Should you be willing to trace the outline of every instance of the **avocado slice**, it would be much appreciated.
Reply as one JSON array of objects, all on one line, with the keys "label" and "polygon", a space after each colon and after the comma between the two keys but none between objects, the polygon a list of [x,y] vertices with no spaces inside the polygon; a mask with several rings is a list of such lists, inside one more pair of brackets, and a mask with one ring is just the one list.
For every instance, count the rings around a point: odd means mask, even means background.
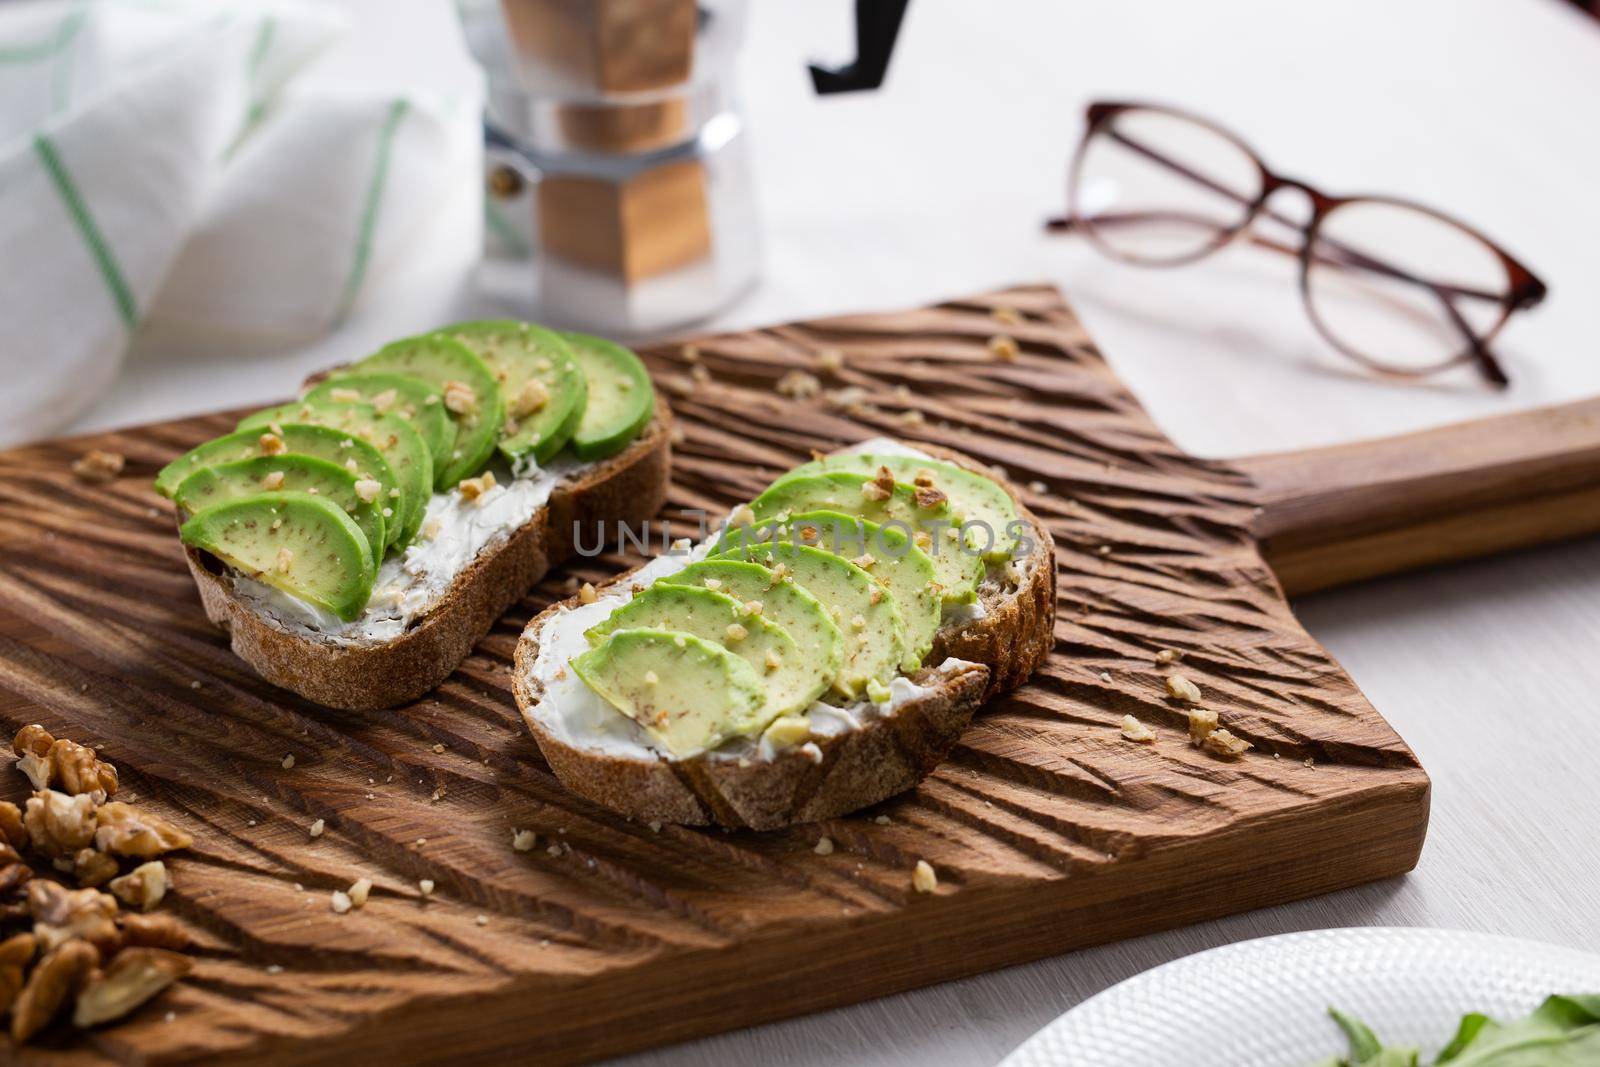
[{"label": "avocado slice", "polygon": [[371,594],[375,569],[366,540],[352,519],[340,507],[318,496],[293,492],[270,492],[213,505],[193,515],[180,529],[181,541],[213,555],[249,576],[328,611],[347,622],[360,616]]},{"label": "avocado slice", "polygon": [[352,370],[358,373],[386,371],[419,377],[443,392],[447,412],[458,430],[448,461],[434,472],[434,488],[445,491],[476,472],[491,456],[505,420],[505,403],[496,379],[482,359],[457,340],[436,332],[394,342],[355,364]]},{"label": "avocado slice", "polygon": [[301,492],[328,500],[350,515],[365,538],[375,566],[381,562],[385,547],[385,523],[378,500],[364,501],[356,489],[357,475],[327,460],[291,453],[240,460],[198,469],[181,482],[174,494],[174,501],[186,511],[193,514],[217,504],[270,491]]},{"label": "avocado slice", "polygon": [[779,626],[793,638],[806,662],[816,664],[831,685],[844,664],[842,635],[822,602],[788,576],[780,576],[768,568],[752,562],[728,559],[708,559],[693,563],[678,572],[659,578],[656,584],[699,586],[730,596],[742,604],[760,604],[763,618]]},{"label": "avocado slice", "polygon": [[[830,455],[801,465],[779,478],[767,491],[791,480],[829,471],[851,471],[872,476],[881,467],[889,469],[896,481],[921,487],[920,481],[930,482],[929,487],[947,494],[950,511],[959,524],[976,524],[977,528],[968,530],[968,547],[979,552],[986,561],[1002,561],[1011,557],[1019,538],[1010,525],[1019,518],[1014,499],[996,480],[950,463],[904,455],[861,453]],[[984,534],[984,530],[992,532],[992,538]]]},{"label": "avocado slice", "polygon": [[787,631],[732,597],[700,586],[654,584],[615,610],[609,617],[584,633],[591,644],[598,644],[616,629],[662,629],[689,634],[720,644],[750,664],[762,681],[765,698],[756,721],[756,729],[782,715],[803,712],[828,686],[832,678],[825,665],[803,657],[796,641]]},{"label": "avocado slice", "polygon": [[602,644],[572,659],[570,666],[593,691],[634,721],[674,757],[685,758],[715,747],[731,737],[751,734],[758,729],[766,692],[754,667],[719,644],[692,635],[656,629],[615,630]]},{"label": "avocado slice", "polygon": [[956,540],[958,523],[942,496],[925,506],[919,502],[916,487],[888,479],[887,487],[872,475],[848,471],[819,472],[799,478],[785,477],[762,493],[750,505],[758,522],[812,510],[829,510],[859,516],[878,525],[901,523],[904,531],[933,562],[943,604],[962,604],[974,601],[985,569],[981,557]]},{"label": "avocado slice", "polygon": [[544,464],[570,440],[585,410],[589,383],[563,336],[539,325],[511,320],[492,320],[454,324],[439,331],[465,344],[483,360],[498,381],[506,405],[507,423],[497,449],[513,463],[530,453],[537,463]]},{"label": "avocado slice", "polygon": [[369,403],[338,403],[306,400],[293,402],[253,413],[240,421],[238,429],[262,429],[294,423],[328,426],[365,440],[380,452],[389,464],[397,481],[397,490],[392,490],[382,503],[385,521],[393,527],[393,545],[402,548],[409,544],[421,525],[432,490],[432,458],[427,446],[415,429],[399,416],[381,414]]},{"label": "avocado slice", "polygon": [[831,683],[832,690],[846,700],[856,700],[871,681],[885,685],[894,677],[906,655],[906,623],[892,593],[861,568],[842,557],[815,548],[784,542],[736,547],[708,561],[751,561],[772,573],[783,573],[786,579],[826,606],[843,640],[843,663]]},{"label": "avocado slice", "polygon": [[593,460],[613,455],[625,448],[650,420],[654,409],[653,385],[643,364],[632,351],[604,339],[580,333],[564,333],[564,337],[587,381],[587,402],[570,442],[572,450],[580,459]]},{"label": "avocado slice", "polygon": [[[195,471],[206,467],[264,455],[297,454],[323,459],[349,469],[360,478],[369,478],[380,483],[379,499],[388,500],[399,484],[390,465],[374,447],[363,439],[330,427],[290,423],[279,426],[281,433],[264,433],[259,430],[238,431],[206,442],[168,464],[158,474],[154,486],[161,495],[172,498],[183,481]],[[398,534],[398,524],[386,524],[386,538],[392,543]]]},{"label": "avocado slice", "polygon": [[456,436],[455,426],[444,407],[442,391],[415,376],[389,373],[340,374],[323,381],[302,396],[301,400],[331,402],[369,402],[380,414],[394,414],[409,422],[428,446],[435,470],[448,461]]},{"label": "avocado slice", "polygon": [[[933,636],[941,621],[941,602],[934,561],[899,530],[837,511],[814,510],[788,516],[774,530],[776,540],[811,546],[841,556],[869,571],[873,579],[893,597],[905,621],[905,654],[900,664],[904,670],[915,669],[931,649]],[[740,528],[727,529],[712,554],[736,548],[760,533]]]}]

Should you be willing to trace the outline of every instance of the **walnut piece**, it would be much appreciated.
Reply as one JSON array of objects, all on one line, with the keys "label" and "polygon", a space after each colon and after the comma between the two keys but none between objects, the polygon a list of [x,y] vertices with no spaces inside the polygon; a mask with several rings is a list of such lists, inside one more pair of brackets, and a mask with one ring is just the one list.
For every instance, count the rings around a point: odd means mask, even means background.
[{"label": "walnut piece", "polygon": [[1219,719],[1217,711],[1201,708],[1191,708],[1188,712],[1190,740],[1192,744],[1199,745],[1217,728]]},{"label": "walnut piece", "polygon": [[930,486],[926,487],[917,487],[914,492],[914,499],[917,507],[921,509],[933,509],[945,503],[949,497],[942,490]]},{"label": "walnut piece", "polygon": [[1200,744],[1203,749],[1216,755],[1229,759],[1237,758],[1253,747],[1252,743],[1233,734],[1224,727],[1209,732]]},{"label": "walnut piece", "polygon": [[73,940],[58,946],[47,953],[34,970],[15,1002],[11,1023],[12,1039],[19,1044],[26,1042],[48,1023],[66,1002],[74,998],[99,962],[100,953],[86,941]]},{"label": "walnut piece", "polygon": [[885,467],[880,467],[874,477],[862,485],[861,490],[863,497],[869,500],[879,502],[887,500],[892,496],[895,486],[893,474]]},{"label": "walnut piece", "polygon": [[23,821],[34,849],[51,857],[71,857],[94,841],[97,825],[97,815],[93,798],[87,794],[72,796],[50,789],[43,789],[26,801]]},{"label": "walnut piece", "polygon": [[193,842],[192,836],[151,812],[137,809],[126,803],[111,801],[102,806],[98,813],[98,824],[94,832],[95,847],[121,857],[148,859],[170,851],[189,847]]},{"label": "walnut piece", "polygon": [[57,883],[42,879],[36,879],[28,883],[27,900],[30,913],[35,921],[33,931],[41,947],[48,951],[74,939],[89,942],[108,953],[115,950],[121,943],[121,936],[115,924],[118,908],[116,900],[107,894],[92,888],[69,890]]},{"label": "walnut piece", "polygon": [[1153,743],[1156,739],[1155,733],[1132,715],[1123,715],[1121,723],[1121,735],[1127,740],[1139,743]]},{"label": "walnut piece", "polygon": [[147,911],[158,905],[163,898],[170,883],[168,874],[163,861],[153,860],[140,865],[125,875],[113,879],[108,887],[113,895],[125,905]]},{"label": "walnut piece", "polygon": [[105,971],[93,974],[78,996],[72,1020],[75,1027],[88,1028],[120,1018],[150,999],[192,970],[192,961],[186,956],[156,948],[130,948],[118,954]]},{"label": "walnut piece", "polygon": [[1020,349],[1017,343],[1012,337],[1002,334],[997,334],[989,339],[986,346],[989,353],[992,357],[1002,362],[1015,362],[1019,355]]},{"label": "walnut piece", "polygon": [[447,409],[458,415],[467,415],[476,411],[478,404],[476,392],[471,386],[463,382],[449,381],[444,385],[444,402]]},{"label": "walnut piece", "polygon": [[178,950],[190,947],[191,940],[178,923],[168,915],[162,914],[149,915],[137,913],[127,913],[122,916],[122,931],[124,945],[132,947],[155,947]]},{"label": "walnut piece", "polygon": [[919,859],[914,868],[912,876],[912,885],[915,891],[921,893],[932,893],[937,889],[938,881],[936,873],[932,866],[925,860]]},{"label": "walnut piece", "polygon": [[1172,698],[1191,703],[1198,703],[1202,698],[1201,692],[1197,686],[1183,675],[1174,673],[1168,676],[1165,681],[1167,691]]},{"label": "walnut piece", "polygon": [[4,838],[5,842],[14,848],[24,847],[29,844],[29,837],[24,824],[21,810],[11,801],[0,801],[0,837]]},{"label": "walnut piece", "polygon": [[61,791],[73,795],[89,794],[95,797],[97,803],[116,793],[118,788],[118,774],[113,765],[98,758],[95,750],[62,737],[54,741],[45,757],[52,770],[52,785]]},{"label": "walnut piece", "polygon": [[112,481],[124,470],[125,458],[121,453],[95,449],[88,452],[72,463],[73,474],[81,481],[91,484],[102,484]]},{"label": "walnut piece", "polygon": [[775,389],[780,395],[794,399],[807,399],[817,396],[821,390],[821,382],[817,377],[805,371],[796,369],[785,373],[776,384]]},{"label": "walnut piece", "polygon": [[541,381],[535,378],[527,381],[513,399],[510,405],[510,416],[515,419],[521,419],[543,409],[551,399],[548,387]]},{"label": "walnut piece", "polygon": [[486,471],[477,477],[464,479],[459,483],[458,488],[463,499],[467,501],[481,501],[482,497],[498,484],[492,471]]},{"label": "walnut piece", "polygon": [[118,873],[118,864],[114,858],[91,848],[83,848],[75,855],[73,863],[73,872],[82,886],[97,887],[116,877]]}]

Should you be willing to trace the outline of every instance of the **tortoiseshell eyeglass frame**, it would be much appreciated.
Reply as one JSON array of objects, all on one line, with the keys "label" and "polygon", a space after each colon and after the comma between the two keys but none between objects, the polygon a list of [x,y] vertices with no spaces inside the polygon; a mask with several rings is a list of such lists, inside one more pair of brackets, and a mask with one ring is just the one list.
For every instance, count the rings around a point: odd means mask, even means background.
[{"label": "tortoiseshell eyeglass frame", "polygon": [[[1471,226],[1425,205],[1389,196],[1332,196],[1305,182],[1275,172],[1238,136],[1206,119],[1178,108],[1143,103],[1098,101],[1087,106],[1085,127],[1068,175],[1068,214],[1048,220],[1047,227],[1054,232],[1081,231],[1102,253],[1119,260],[1145,266],[1184,266],[1223,248],[1242,234],[1254,245],[1296,257],[1300,263],[1299,286],[1307,312],[1318,332],[1336,349],[1378,373],[1403,378],[1419,378],[1468,362],[1475,362],[1483,377],[1498,389],[1509,385],[1509,377],[1488,346],[1513,312],[1537,306],[1547,294],[1547,286],[1512,255]],[[1080,180],[1087,151],[1097,137],[1114,137],[1121,146],[1242,205],[1241,219],[1232,227],[1221,228],[1209,242],[1189,254],[1158,260],[1136,257],[1119,250],[1096,230],[1109,220],[1085,218],[1078,212]],[[1355,267],[1421,286],[1435,293],[1446,315],[1464,336],[1462,350],[1424,368],[1386,363],[1380,355],[1361,351],[1343,342],[1318,317],[1310,288],[1310,272],[1314,259],[1322,265]],[[1334,209],[1361,202],[1388,205],[1416,211],[1455,228],[1480,243],[1496,257],[1506,272],[1505,291],[1492,293],[1433,282],[1319,235],[1323,222]],[[1117,116],[1136,111],[1160,113],[1198,125],[1231,142],[1253,162],[1259,174],[1259,190],[1253,201],[1194,171],[1150,146],[1120,135],[1113,124]],[[1309,200],[1312,212],[1303,224],[1267,207],[1268,198],[1285,187],[1301,191]],[[1493,301],[1499,310],[1488,329],[1475,330],[1455,304],[1462,299]],[[1249,231],[1258,218],[1267,218],[1304,234],[1298,249]],[[1133,213],[1109,221],[1139,222],[1142,215]]]}]

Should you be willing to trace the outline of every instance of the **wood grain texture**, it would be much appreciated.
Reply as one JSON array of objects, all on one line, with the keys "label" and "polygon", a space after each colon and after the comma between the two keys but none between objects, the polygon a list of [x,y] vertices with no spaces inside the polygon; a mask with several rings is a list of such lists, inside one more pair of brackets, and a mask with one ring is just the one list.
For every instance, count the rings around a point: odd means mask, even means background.
[{"label": "wood grain texture", "polygon": [[1257,456],[1234,461],[1258,486],[1263,510],[1254,525],[1269,563],[1290,595],[1310,592],[1362,579],[1600,532],[1600,397],[1580,401],[1387,438],[1306,451]]},{"label": "wood grain texture", "polygon": [[[1257,491],[1236,468],[1183,455],[1157,431],[1100,358],[1056,292],[1039,287],[912,311],[772,328],[697,342],[710,381],[696,382],[676,345],[646,353],[683,426],[668,514],[724,510],[809,454],[880,433],[946,444],[1005,468],[1052,531],[1058,547],[1056,651],[1031,683],[981,712],[946,764],[916,790],[858,815],[765,835],[632,824],[564,793],[520,725],[508,690],[510,654],[525,622],[564,591],[555,577],[512,610],[438,692],[394,712],[330,713],[263,684],[234,657],[201,612],[165,507],[147,487],[162,462],[230,423],[220,416],[26,448],[0,457],[0,697],[5,727],[41,720],[56,733],[99,744],[134,793],[196,834],[196,849],[175,862],[171,907],[206,944],[195,978],[122,1026],[77,1042],[69,1059],[176,1061],[226,1053],[240,1061],[425,1060],[447,1054],[576,1061],[765,1021],[1395,874],[1414,865],[1426,826],[1430,783],[1410,751],[1291,615],[1251,533]],[[1187,745],[1183,710],[1165,699],[1157,650],[1183,651],[1183,670],[1255,749],[1238,762],[1222,762]],[[833,346],[848,360],[824,385],[865,391],[854,409],[778,396],[774,383]],[[109,487],[75,483],[67,464],[90,446],[126,453],[129,469]],[[335,917],[326,896],[365,875],[376,887],[365,909]],[[1159,732],[1152,747],[1122,741],[1116,726],[1130,712]],[[939,871],[938,893],[914,894],[909,872],[920,857]],[[992,359],[985,341],[1002,329],[1022,343],[1015,363]],[[601,556],[574,573],[600,579],[626,562]],[[540,834],[531,853],[511,850],[513,827]],[[1019,308],[1026,323],[1000,327],[989,310]],[[329,830],[312,842],[305,827],[319,817]],[[415,888],[420,877],[438,885],[426,903]],[[812,851],[822,834],[837,846],[827,857]]]}]

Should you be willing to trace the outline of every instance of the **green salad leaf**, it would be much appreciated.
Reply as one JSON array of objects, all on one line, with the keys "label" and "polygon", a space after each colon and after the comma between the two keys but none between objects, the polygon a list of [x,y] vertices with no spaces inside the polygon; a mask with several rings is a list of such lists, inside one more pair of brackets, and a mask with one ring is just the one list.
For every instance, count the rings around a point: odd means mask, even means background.
[{"label": "green salad leaf", "polygon": [[[1502,1024],[1481,1013],[1465,1015],[1453,1037],[1433,1063],[1438,1067],[1600,1067],[1600,994],[1550,996],[1528,1018]],[[1327,1061],[1317,1067],[1419,1067],[1420,1055],[1417,1049],[1385,1047],[1367,1025],[1331,1007],[1330,1014],[1349,1042],[1350,1054]]]}]

